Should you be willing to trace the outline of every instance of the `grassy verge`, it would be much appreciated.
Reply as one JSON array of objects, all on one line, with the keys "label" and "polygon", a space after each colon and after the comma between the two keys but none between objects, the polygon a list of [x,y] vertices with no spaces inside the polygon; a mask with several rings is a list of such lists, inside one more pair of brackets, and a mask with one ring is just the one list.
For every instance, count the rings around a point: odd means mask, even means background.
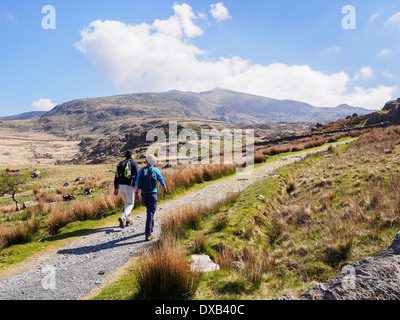
[{"label": "grassy verge", "polygon": [[[400,164],[398,160],[400,153],[400,128],[374,130],[347,146],[330,149],[328,154],[313,155],[298,163],[278,169],[275,177],[261,179],[244,190],[232,205],[222,207],[210,214],[202,214],[177,233],[189,261],[192,254],[207,254],[221,266],[221,270],[204,274],[192,299],[269,299],[288,293],[298,296],[317,282],[323,282],[336,275],[347,264],[376,254],[390,244],[400,227],[400,192]],[[126,287],[127,281],[118,281],[96,298],[107,299],[133,298],[136,288],[132,285]],[[264,199],[258,200],[257,195],[263,195]],[[127,293],[117,296],[116,291]],[[125,276],[132,278],[134,273]]]}]

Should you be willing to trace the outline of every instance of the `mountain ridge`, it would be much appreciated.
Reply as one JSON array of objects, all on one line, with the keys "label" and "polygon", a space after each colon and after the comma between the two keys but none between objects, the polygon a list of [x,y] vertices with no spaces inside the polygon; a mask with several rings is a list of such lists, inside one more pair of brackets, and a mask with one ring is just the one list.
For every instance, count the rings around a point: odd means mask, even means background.
[{"label": "mountain ridge", "polygon": [[39,117],[47,113],[46,111],[33,111],[29,112],[26,112],[14,115],[8,116],[0,117],[0,121],[6,121],[19,120],[23,120],[30,119],[35,117]]},{"label": "mountain ridge", "polygon": [[128,94],[105,97],[81,99],[74,100],[58,105],[50,111],[41,116],[42,121],[53,117],[68,116],[76,116],[80,118],[79,124],[86,120],[87,124],[95,122],[112,121],[120,117],[153,118],[188,118],[214,120],[238,124],[259,124],[281,122],[331,122],[347,116],[353,113],[366,114],[374,111],[367,109],[345,105],[340,105],[333,108],[323,108],[315,107],[306,103],[292,100],[281,100],[223,89],[214,89],[214,90],[197,93],[189,92],[181,92],[176,90],[165,92]]}]

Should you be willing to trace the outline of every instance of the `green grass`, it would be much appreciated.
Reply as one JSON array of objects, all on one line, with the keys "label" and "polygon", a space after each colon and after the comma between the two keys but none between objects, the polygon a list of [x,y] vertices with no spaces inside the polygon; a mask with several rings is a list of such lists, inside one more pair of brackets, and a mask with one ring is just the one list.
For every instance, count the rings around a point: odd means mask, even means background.
[{"label": "green grass", "polygon": [[[218,258],[218,252],[215,248],[221,243],[231,247],[241,253],[249,245],[259,250],[267,247],[264,241],[271,232],[271,227],[263,228],[261,224],[266,220],[266,203],[254,199],[259,194],[263,194],[268,200],[278,195],[282,196],[282,178],[265,178],[250,187],[243,192],[237,202],[232,208],[228,206],[220,208],[218,212],[202,222],[202,230],[189,232],[185,244],[191,252],[195,251],[194,239],[200,232],[204,232],[207,239],[207,243],[204,249],[213,258]],[[35,241],[22,245],[15,245],[0,251],[0,269],[10,266],[23,261],[28,257],[43,252],[48,249],[85,234],[96,228],[116,223],[116,217],[115,212],[109,212],[110,216],[100,221],[88,221],[72,223],[61,229],[58,235],[51,237],[42,230],[37,235]],[[243,280],[237,273],[232,272],[232,282],[237,284],[221,284],[222,288],[216,294],[212,289],[210,294],[224,299],[227,295],[222,293],[232,288],[235,292],[235,297],[242,297],[248,295],[256,295],[264,289],[262,283],[256,291],[254,285]],[[179,189],[173,194],[160,201],[160,205],[166,201],[176,198],[197,190],[216,181],[207,181],[193,186],[187,189]],[[295,155],[302,151],[287,153],[268,157],[266,164],[284,156]],[[50,180],[46,180],[50,176],[45,172],[43,179],[35,182],[30,187],[47,185]],[[290,283],[299,283],[295,272],[287,271],[285,275]],[[285,176],[285,170],[290,173],[293,169],[283,168],[280,176]],[[132,288],[124,290],[120,289],[114,289],[118,292],[131,292]],[[74,171],[72,183],[77,176],[85,176]],[[136,215],[144,208],[136,208],[132,214]],[[119,293],[118,299],[132,295]],[[313,158],[316,162],[320,161],[322,156],[317,156]],[[297,165],[302,166],[311,165],[307,161]],[[229,178],[230,175],[218,179],[218,181]],[[243,291],[240,295],[238,292],[243,286]],[[63,176],[57,181],[65,181]],[[241,281],[247,282],[244,288]],[[227,220],[221,225],[221,219]],[[207,292],[206,288],[198,291]],[[345,149],[342,145],[339,149]],[[263,163],[255,166],[265,165]],[[117,284],[122,285],[124,281]],[[52,171],[51,175],[56,174]],[[277,285],[273,282],[272,286]],[[103,294],[103,298],[107,296]],[[111,285],[110,290],[113,290]]]},{"label": "green grass", "polygon": [[[257,256],[259,261],[263,257],[269,257],[273,268],[262,271],[249,272],[245,267],[238,270],[228,265],[232,262],[227,260],[228,267],[212,273],[204,274],[198,290],[193,299],[217,300],[222,299],[270,299],[289,292],[298,296],[317,282],[323,282],[335,276],[347,264],[376,254],[389,245],[400,227],[400,216],[395,215],[399,197],[390,190],[389,177],[400,174],[400,146],[396,146],[391,152],[384,152],[372,144],[359,148],[353,142],[351,146],[343,145],[332,150],[327,154],[321,154],[310,156],[300,162],[281,168],[275,172],[280,177],[264,178],[245,189],[233,205],[223,207],[203,220],[200,227],[186,233],[186,238],[181,241],[187,249],[188,255],[199,254],[196,239],[202,238],[201,252],[207,254],[216,261],[221,258],[221,248],[229,249],[232,254],[232,261],[243,259],[251,252]],[[370,205],[374,190],[378,190],[382,196],[379,201],[380,205],[374,209]],[[116,292],[115,286],[128,282],[120,281],[106,289]],[[133,292],[120,287],[126,294],[121,298],[128,298]],[[376,184],[375,178],[383,179],[384,185]],[[261,201],[256,198],[261,193],[266,199]],[[101,297],[105,299],[111,298],[104,291]],[[384,211],[378,212],[381,205]]]},{"label": "green grass", "polygon": [[[234,204],[223,206],[203,220],[200,227],[186,232],[186,238],[182,240],[188,251],[188,255],[200,253],[195,242],[200,237],[204,237],[206,242],[202,244],[201,252],[210,255],[215,261],[219,257],[218,245],[222,243],[224,246],[232,248],[238,255],[250,247],[256,250],[268,249],[268,238],[269,228],[262,228],[262,224],[268,219],[264,216],[266,212],[265,201],[255,200],[258,194],[262,194],[268,199],[274,198],[282,192],[282,182],[280,176],[262,179],[245,189]],[[193,299],[237,299],[261,297],[266,297],[261,293],[264,289],[264,283],[255,283],[245,279],[241,272],[230,270],[221,270],[216,272],[204,274],[198,293]],[[130,272],[106,288],[96,299],[130,299],[134,294],[134,288],[129,284],[132,280],[133,274]],[[282,282],[295,284],[302,287],[304,284],[300,282],[296,274],[289,271],[283,274],[278,280],[273,282],[270,294],[276,293],[280,290]],[[319,162],[324,156],[316,155],[303,162],[299,163],[296,167],[307,167]],[[302,151],[297,151],[268,157],[269,163],[283,156],[295,155]],[[281,169],[280,174],[284,175],[293,171],[292,165]],[[268,273],[262,276],[267,279],[271,277]],[[345,150],[346,146],[340,146],[341,150]]]}]

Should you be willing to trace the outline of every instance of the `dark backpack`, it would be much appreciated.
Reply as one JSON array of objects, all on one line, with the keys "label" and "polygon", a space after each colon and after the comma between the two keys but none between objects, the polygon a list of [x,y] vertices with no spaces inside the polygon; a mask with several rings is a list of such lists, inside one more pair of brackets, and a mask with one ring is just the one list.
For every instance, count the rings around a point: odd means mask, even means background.
[{"label": "dark backpack", "polygon": [[157,186],[157,175],[155,171],[154,172],[154,167],[150,167],[148,166],[143,168],[141,174],[139,178],[139,182],[142,192],[152,192]]},{"label": "dark backpack", "polygon": [[135,179],[135,174],[132,174],[132,164],[130,160],[129,162],[129,158],[118,163],[116,173],[116,177],[120,183],[124,184],[125,183],[131,184],[133,179],[134,181]]}]

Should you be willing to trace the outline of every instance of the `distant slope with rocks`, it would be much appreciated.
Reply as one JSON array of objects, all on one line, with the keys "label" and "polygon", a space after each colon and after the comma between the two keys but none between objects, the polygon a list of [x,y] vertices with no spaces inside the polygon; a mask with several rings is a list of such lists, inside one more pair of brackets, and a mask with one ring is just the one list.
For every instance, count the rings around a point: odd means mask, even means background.
[{"label": "distant slope with rocks", "polygon": [[175,119],[204,119],[239,124],[260,124],[282,122],[331,122],[355,113],[360,114],[365,114],[372,111],[365,109],[342,105],[335,108],[318,108],[305,103],[289,100],[280,100],[221,89],[216,89],[212,91],[199,93],[173,91],[161,93],[144,93],[123,95],[108,97],[84,99],[71,101],[57,106],[52,110],[41,117],[40,123],[51,131],[53,121],[57,121],[64,129],[74,129],[83,125],[88,126],[93,126],[100,123],[120,121],[122,119],[158,119],[162,118]]},{"label": "distant slope with rocks", "polygon": [[16,115],[10,116],[0,117],[0,121],[6,121],[19,120],[23,120],[30,119],[36,117],[42,116],[42,115],[46,114],[46,111],[33,111],[31,112],[27,112]]}]

